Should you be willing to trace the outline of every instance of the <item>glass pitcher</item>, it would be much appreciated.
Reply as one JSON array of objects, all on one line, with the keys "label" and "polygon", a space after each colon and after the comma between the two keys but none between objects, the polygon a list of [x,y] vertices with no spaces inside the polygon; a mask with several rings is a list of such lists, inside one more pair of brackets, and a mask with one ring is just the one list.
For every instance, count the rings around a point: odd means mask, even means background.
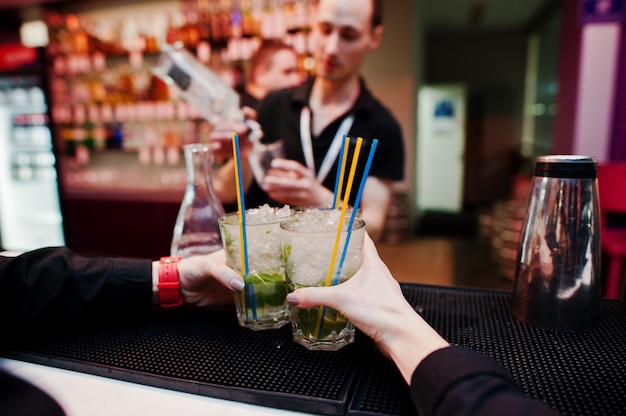
[{"label": "glass pitcher", "polygon": [[171,247],[171,255],[185,257],[210,253],[222,249],[222,244],[219,229],[218,218],[224,214],[222,205],[213,190],[211,183],[211,150],[209,145],[196,143],[183,146],[187,172],[187,182],[185,192],[175,225]]}]

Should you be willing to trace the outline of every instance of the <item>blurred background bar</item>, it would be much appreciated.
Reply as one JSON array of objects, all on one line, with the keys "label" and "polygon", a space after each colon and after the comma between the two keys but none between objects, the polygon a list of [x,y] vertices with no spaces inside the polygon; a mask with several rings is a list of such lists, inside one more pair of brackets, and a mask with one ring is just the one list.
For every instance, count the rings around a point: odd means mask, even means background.
[{"label": "blurred background bar", "polygon": [[[315,0],[178,0],[148,1],[6,0],[0,3],[0,97],[3,117],[0,141],[0,246],[5,249],[28,249],[58,243],[86,253],[158,258],[169,251],[172,231],[185,186],[185,169],[180,150],[183,144],[206,141],[211,128],[194,107],[173,94],[150,71],[163,44],[180,42],[232,86],[240,90],[249,77],[249,59],[263,39],[278,38],[295,47],[303,74],[315,74],[315,65],[311,58],[311,13]],[[362,73],[368,85],[397,118],[404,132],[406,151],[405,181],[395,185],[382,248],[415,250],[415,239],[441,238],[483,245],[498,277],[510,282],[528,181],[537,155],[582,153],[596,157],[599,163],[626,161],[626,128],[621,118],[626,101],[626,42],[624,38],[624,3],[595,0],[527,0],[519,3],[506,0],[397,0],[385,2],[383,45],[368,58]],[[45,103],[22,118],[9,102],[15,83],[33,83]],[[41,219],[35,237],[25,237],[32,225],[20,224],[20,238],[14,238],[20,212],[32,222]],[[21,146],[28,141],[38,142],[42,148]],[[42,191],[26,190],[37,182]]]}]

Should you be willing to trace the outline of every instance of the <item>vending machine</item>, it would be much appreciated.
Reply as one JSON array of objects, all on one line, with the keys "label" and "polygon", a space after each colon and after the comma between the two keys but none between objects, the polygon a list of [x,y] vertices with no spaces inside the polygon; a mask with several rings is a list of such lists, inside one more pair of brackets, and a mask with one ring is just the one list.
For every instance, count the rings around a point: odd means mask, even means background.
[{"label": "vending machine", "polygon": [[5,250],[25,251],[47,246],[65,245],[54,155],[47,108],[42,76],[28,71],[0,74],[0,247]]}]

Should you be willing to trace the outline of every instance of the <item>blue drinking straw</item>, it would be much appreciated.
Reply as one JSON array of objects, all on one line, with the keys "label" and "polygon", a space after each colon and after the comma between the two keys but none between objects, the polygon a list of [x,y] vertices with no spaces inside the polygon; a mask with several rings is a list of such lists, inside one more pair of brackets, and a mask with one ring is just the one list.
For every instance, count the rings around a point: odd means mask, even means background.
[{"label": "blue drinking straw", "polygon": [[350,239],[353,225],[361,198],[364,186],[366,180],[369,172],[378,141],[377,139],[374,139],[372,143],[364,171],[355,200],[347,231],[346,239],[340,260],[335,277],[333,280],[332,285],[336,285],[338,282],[339,276],[345,260]]},{"label": "blue drinking straw", "polygon": [[[256,320],[256,309],[254,293],[254,287],[246,281],[249,272],[249,268],[247,246],[245,204],[243,187],[241,163],[240,148],[238,134],[233,132],[232,136],[235,155],[234,159],[236,180],[238,209],[240,229],[240,248],[242,252],[243,259],[242,264],[242,272],[248,293],[253,314],[253,319]],[[246,316],[248,310],[246,306]],[[244,301],[246,297],[244,292]]]}]

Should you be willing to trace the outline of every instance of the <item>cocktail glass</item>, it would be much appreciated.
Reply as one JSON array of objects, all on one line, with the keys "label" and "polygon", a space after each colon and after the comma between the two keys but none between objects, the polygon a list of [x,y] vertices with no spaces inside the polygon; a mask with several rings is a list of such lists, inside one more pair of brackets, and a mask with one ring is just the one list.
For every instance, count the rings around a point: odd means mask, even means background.
[{"label": "cocktail glass", "polygon": [[[280,223],[286,274],[289,292],[304,287],[325,286],[328,282],[331,259],[335,258],[330,280],[330,284],[339,284],[351,278],[360,267],[362,263],[365,223],[361,218],[354,218],[347,251],[339,275],[336,271],[341,261],[343,250],[348,233],[349,217],[344,218],[338,248],[333,256],[341,210],[319,209],[312,209],[298,212],[299,213]],[[352,323],[336,310],[326,307],[319,307],[307,309],[291,307],[291,318],[294,341],[311,350],[321,350],[334,351],[354,342],[355,329]]]},{"label": "cocktail glass", "polygon": [[[285,300],[287,292],[280,236],[280,222],[292,215],[292,211],[289,207],[275,208],[265,206],[246,210],[246,232],[248,267],[248,273],[244,278],[246,284],[242,291],[235,293],[236,312],[239,325],[255,330],[273,329],[281,327],[289,322],[290,312]],[[227,265],[233,269],[241,273],[242,269],[242,254],[240,240],[240,227],[238,213],[234,211],[219,218],[219,227],[226,258]]]},{"label": "cocktail glass", "polygon": [[250,153],[248,158],[252,172],[258,184],[263,184],[264,179],[271,167],[271,164],[274,159],[284,158],[284,149],[283,142],[280,140],[269,144],[255,143],[252,150]]}]

